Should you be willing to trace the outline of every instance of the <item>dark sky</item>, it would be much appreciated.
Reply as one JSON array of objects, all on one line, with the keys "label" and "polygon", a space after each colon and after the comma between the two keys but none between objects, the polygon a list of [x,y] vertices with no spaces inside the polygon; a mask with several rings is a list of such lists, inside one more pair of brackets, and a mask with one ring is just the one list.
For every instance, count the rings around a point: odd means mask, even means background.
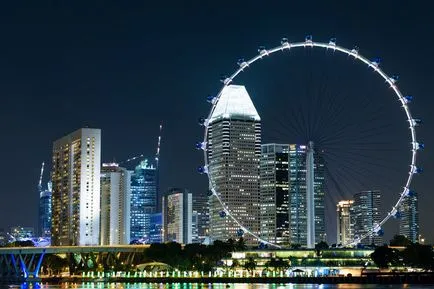
[{"label": "dark sky", "polygon": [[[37,195],[36,189],[41,161],[49,161],[54,140],[80,127],[86,126],[102,128],[102,157],[104,161],[121,160],[142,153],[153,157],[160,120],[164,123],[161,158],[161,181],[163,190],[170,186],[188,187],[195,193],[206,189],[206,179],[196,174],[196,167],[202,163],[202,155],[193,149],[195,141],[201,138],[203,131],[197,125],[197,117],[207,114],[209,107],[205,100],[208,94],[215,94],[220,87],[219,75],[232,72],[239,56],[252,57],[259,45],[276,46],[284,36],[291,41],[302,41],[307,34],[312,34],[315,40],[327,41],[331,37],[337,37],[339,43],[347,47],[359,44],[361,53],[370,57],[382,56],[382,66],[387,73],[400,75],[399,85],[403,92],[414,95],[416,100],[412,107],[413,114],[424,119],[424,126],[418,129],[418,136],[427,144],[427,150],[420,154],[420,163],[426,171],[414,181],[414,188],[419,192],[422,232],[431,241],[434,235],[429,222],[434,216],[431,206],[434,201],[432,172],[434,168],[432,148],[434,140],[429,128],[434,125],[434,115],[431,111],[434,106],[431,90],[433,81],[434,7],[426,1],[190,1],[112,1],[63,1],[68,4],[39,1],[4,1],[0,6],[0,128],[1,132],[0,153],[2,164],[0,171],[0,226],[6,229],[13,225],[37,225]],[[272,65],[262,66],[246,82],[253,97],[268,87],[267,94],[283,95],[275,84],[263,81]],[[354,88],[349,77],[354,72],[351,67],[340,87],[347,94]],[[404,115],[384,112],[384,121],[404,121]],[[409,133],[390,135],[406,144]],[[402,186],[403,178],[396,180],[390,173],[393,185]],[[357,104],[350,102],[346,113],[357,110]],[[329,82],[316,79],[314,86]],[[355,69],[354,76],[366,70]],[[277,101],[268,108],[279,107]],[[337,86],[330,82],[330,90]],[[391,201],[384,206],[391,207]]]}]

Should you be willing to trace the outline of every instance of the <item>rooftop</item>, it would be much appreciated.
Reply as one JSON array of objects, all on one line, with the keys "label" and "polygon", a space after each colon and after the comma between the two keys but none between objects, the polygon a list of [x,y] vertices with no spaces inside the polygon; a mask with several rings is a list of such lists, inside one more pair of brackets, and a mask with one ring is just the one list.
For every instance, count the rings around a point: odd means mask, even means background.
[{"label": "rooftop", "polygon": [[245,87],[241,85],[229,85],[224,87],[219,98],[218,102],[212,115],[209,121],[212,122],[217,121],[223,119],[240,119],[260,121],[260,117]]}]

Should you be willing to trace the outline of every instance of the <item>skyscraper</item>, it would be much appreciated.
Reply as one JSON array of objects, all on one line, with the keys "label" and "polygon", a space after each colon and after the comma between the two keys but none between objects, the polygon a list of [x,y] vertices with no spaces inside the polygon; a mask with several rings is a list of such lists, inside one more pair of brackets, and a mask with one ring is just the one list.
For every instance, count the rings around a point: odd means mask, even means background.
[{"label": "skyscraper", "polygon": [[145,159],[136,167],[131,177],[131,203],[130,212],[131,216],[130,233],[130,240],[135,241],[139,240],[144,243],[150,243],[149,237],[151,221],[150,219],[152,214],[156,213],[157,199],[157,193],[158,179],[156,167]]},{"label": "skyscraper", "polygon": [[[364,191],[354,195],[354,202],[350,212],[354,230],[354,238],[356,239],[367,233],[377,225],[381,220],[380,210],[381,202],[381,196],[380,191]],[[382,236],[373,235],[363,239],[361,243],[365,245],[369,245],[373,244],[378,245],[382,245]]]},{"label": "skyscraper", "polygon": [[52,198],[52,244],[57,246],[62,245],[99,245],[100,205],[100,175],[101,153],[101,129],[82,128],[54,142],[53,148],[52,173],[52,181],[53,185]]},{"label": "skyscraper", "polygon": [[342,245],[351,243],[354,239],[353,232],[353,228],[351,222],[351,218],[350,214],[352,206],[354,202],[353,200],[344,200],[337,203],[337,244]]},{"label": "skyscraper", "polygon": [[202,243],[208,238],[209,234],[209,202],[208,197],[204,194],[194,194],[193,197],[193,216],[194,220],[193,221],[195,228],[195,233],[194,231],[193,236],[192,243]]},{"label": "skyscraper", "polygon": [[52,194],[52,183],[48,181],[47,188],[48,189],[40,191],[39,206],[39,236],[42,237],[51,237],[52,214],[52,200],[51,202]]},{"label": "skyscraper", "polygon": [[[244,226],[254,233],[259,233],[259,168],[261,149],[261,120],[249,95],[244,86],[230,85],[224,88],[214,111],[209,120],[208,141],[209,165],[208,170],[213,182],[213,186],[231,214]],[[221,204],[213,195],[210,199],[210,236],[212,240],[224,240],[237,237],[237,232],[240,228],[223,210]],[[246,241],[252,244],[258,243],[246,235]]]},{"label": "skyscraper", "polygon": [[130,198],[131,190],[130,186],[131,178],[131,172],[119,166],[115,163],[111,163],[107,164],[102,164],[101,173],[101,203],[100,244],[103,245],[111,245],[130,244]]},{"label": "skyscraper", "polygon": [[269,242],[283,246],[290,246],[289,207],[289,144],[272,144],[262,144],[261,149],[260,174],[261,179],[260,186],[260,213],[261,225],[260,230],[262,238]]},{"label": "skyscraper", "polygon": [[163,196],[162,201],[162,212],[163,234],[163,242],[176,242],[184,244],[192,243],[192,195],[187,189],[173,188],[167,191]]},{"label": "skyscraper", "polygon": [[[289,151],[289,208],[290,220],[291,244],[299,244],[303,246],[309,246],[308,241],[308,230],[307,185],[307,160],[308,146],[292,144]],[[313,152],[313,175],[314,215],[315,243],[322,241],[326,241],[325,218],[325,179],[324,175],[325,165],[323,157],[320,151]]]},{"label": "skyscraper", "polygon": [[413,192],[411,196],[406,197],[402,204],[400,208],[401,216],[399,223],[399,234],[407,237],[410,241],[415,242],[419,242],[419,223],[418,200],[418,196],[416,192]]}]

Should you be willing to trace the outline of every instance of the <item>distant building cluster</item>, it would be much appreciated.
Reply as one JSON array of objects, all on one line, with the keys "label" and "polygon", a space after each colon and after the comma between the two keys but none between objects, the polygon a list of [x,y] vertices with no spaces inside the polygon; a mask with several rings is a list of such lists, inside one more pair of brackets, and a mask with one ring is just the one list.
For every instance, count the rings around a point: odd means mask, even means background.
[{"label": "distant building cluster", "polygon": [[[258,240],[244,231],[248,230],[265,241],[285,247],[296,245],[312,249],[317,242],[326,241],[325,199],[327,192],[325,185],[326,164],[321,150],[316,150],[313,143],[303,144],[261,143],[261,119],[244,86],[230,85],[224,88],[217,104],[208,122],[208,138],[207,151],[209,158],[207,170],[212,181],[210,189],[218,193],[219,199],[212,193],[195,194],[184,188],[172,188],[160,193],[158,160],[139,159],[133,171],[114,163],[101,163],[101,129],[82,128],[55,141],[53,147],[51,180],[45,191],[40,187],[39,218],[38,236],[51,238],[51,245],[99,245],[144,244],[175,241],[181,243],[208,243],[218,240],[236,239],[243,237],[248,245],[258,245]],[[337,244],[348,244],[366,234],[381,221],[381,194],[378,190],[356,192],[351,200],[343,200],[337,203]],[[417,241],[419,234],[419,221],[416,193],[411,198],[407,198],[400,209],[400,233],[413,241]],[[363,239],[362,244],[382,245],[381,231],[376,234]],[[15,228],[10,235],[19,238],[36,234],[25,228]]]},{"label": "distant building cluster", "polygon": [[[56,246],[144,244],[172,241],[183,243],[202,242],[208,229],[208,202],[200,195],[196,198],[185,189],[171,189],[159,196],[158,165],[145,159],[139,160],[134,170],[129,170],[116,163],[101,163],[101,133],[100,129],[82,128],[54,142],[53,150],[52,191],[41,193],[40,201],[40,234],[50,234],[51,244]],[[158,207],[158,203],[162,203],[162,212]]]}]

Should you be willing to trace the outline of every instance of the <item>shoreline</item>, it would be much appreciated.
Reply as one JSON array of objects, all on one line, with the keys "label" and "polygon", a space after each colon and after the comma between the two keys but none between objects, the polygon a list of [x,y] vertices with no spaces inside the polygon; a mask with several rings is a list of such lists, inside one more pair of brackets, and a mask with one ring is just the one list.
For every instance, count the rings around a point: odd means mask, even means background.
[{"label": "shoreline", "polygon": [[426,273],[413,273],[391,274],[367,274],[363,276],[349,277],[340,277],[336,276],[330,277],[254,277],[235,278],[229,277],[205,277],[201,278],[187,277],[166,278],[156,277],[137,278],[125,277],[88,278],[84,277],[50,277],[21,279],[19,278],[1,279],[0,283],[15,284],[18,282],[58,284],[67,282],[78,283],[168,283],[207,283],[224,283],[228,284],[235,283],[275,283],[286,284],[290,283],[297,284],[405,284],[434,284],[434,272]]}]

